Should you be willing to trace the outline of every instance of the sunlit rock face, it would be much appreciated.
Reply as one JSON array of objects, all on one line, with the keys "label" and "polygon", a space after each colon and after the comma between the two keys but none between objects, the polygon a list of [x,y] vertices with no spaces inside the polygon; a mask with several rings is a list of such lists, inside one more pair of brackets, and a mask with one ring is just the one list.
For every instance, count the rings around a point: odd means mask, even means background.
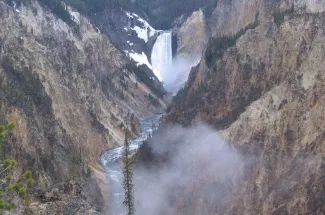
[{"label": "sunlit rock face", "polygon": [[298,9],[305,10],[306,12],[313,13],[320,13],[324,11],[325,9],[325,2],[321,0],[295,0],[294,3],[295,7]]},{"label": "sunlit rock face", "polygon": [[[253,1],[240,1],[218,0],[218,5],[214,10],[211,17],[207,22],[209,27],[211,31],[212,36],[217,36],[230,35],[234,34],[246,26],[254,21],[255,17],[256,11],[260,10],[264,10],[265,5],[263,4],[263,0]],[[277,0],[270,2],[269,6],[276,6]],[[236,16],[233,14],[237,14]]]},{"label": "sunlit rock face", "polygon": [[201,55],[202,52],[206,44],[208,37],[208,31],[205,20],[203,12],[200,10],[195,12],[189,17],[186,20],[179,28],[174,30],[177,36],[177,56],[185,57],[190,59],[196,57],[198,57],[192,55]]},{"label": "sunlit rock face", "polygon": [[[102,198],[105,194],[105,188],[102,196],[96,184],[88,181],[93,179],[85,178],[85,168],[95,166],[98,158],[107,149],[118,146],[124,142],[124,129],[128,128],[133,137],[139,134],[139,117],[144,117],[156,113],[156,108],[148,98],[148,94],[156,95],[144,83],[138,82],[137,76],[126,68],[127,58],[121,51],[117,49],[107,37],[99,32],[85,17],[69,9],[79,30],[64,22],[35,1],[26,2],[12,7],[0,0],[0,94],[1,124],[7,121],[13,121],[17,124],[10,138],[6,139],[6,155],[17,160],[18,164],[15,175],[19,176],[26,169],[32,170],[35,181],[46,192],[50,192],[55,185],[72,180],[80,181],[94,185],[96,189],[88,188],[99,192],[92,196],[98,207],[105,207]],[[67,207],[69,201],[65,201],[65,197],[69,197],[71,191],[63,191],[66,196],[57,202],[56,209]],[[53,204],[48,204],[36,208],[49,211]],[[78,207],[78,201],[71,200],[74,207]],[[91,206],[85,202],[87,209],[90,215]],[[99,171],[94,171],[94,178]],[[88,193],[78,198],[86,197]],[[105,179],[104,173],[101,180]]]}]

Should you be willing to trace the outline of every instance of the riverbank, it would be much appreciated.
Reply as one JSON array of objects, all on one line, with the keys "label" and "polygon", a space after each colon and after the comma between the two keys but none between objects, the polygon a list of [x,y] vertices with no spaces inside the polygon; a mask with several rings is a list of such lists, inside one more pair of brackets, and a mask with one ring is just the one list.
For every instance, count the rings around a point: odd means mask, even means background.
[{"label": "riverbank", "polygon": [[[106,202],[109,212],[113,212],[114,214],[118,214],[123,213],[124,209],[122,202],[123,202],[124,192],[122,185],[123,176],[122,171],[121,159],[123,155],[123,146],[109,150],[102,155],[100,159],[101,164],[102,168],[96,168],[99,164],[93,166],[90,168],[94,168],[95,172],[94,176],[98,182],[102,190],[105,189],[102,193]],[[141,132],[139,136],[131,141],[130,142],[130,151],[136,152],[142,144],[153,132],[159,124],[160,119],[162,115],[155,115],[141,121]]]},{"label": "riverbank", "polygon": [[91,169],[92,176],[91,177],[96,180],[100,189],[105,202],[105,208],[104,212],[107,212],[108,210],[107,204],[108,202],[108,190],[109,188],[106,174],[105,173],[105,169],[100,165],[101,164],[97,162],[95,163],[91,163],[87,166]]}]

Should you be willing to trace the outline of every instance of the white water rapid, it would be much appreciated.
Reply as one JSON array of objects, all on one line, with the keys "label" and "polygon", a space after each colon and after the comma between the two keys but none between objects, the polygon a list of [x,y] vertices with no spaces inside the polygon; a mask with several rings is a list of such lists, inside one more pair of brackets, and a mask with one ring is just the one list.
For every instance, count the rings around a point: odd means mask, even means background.
[{"label": "white water rapid", "polygon": [[151,60],[153,71],[156,76],[160,81],[165,82],[169,77],[169,72],[168,72],[171,67],[172,63],[172,33],[168,31],[160,34],[157,39],[153,47],[152,53],[151,56]]}]

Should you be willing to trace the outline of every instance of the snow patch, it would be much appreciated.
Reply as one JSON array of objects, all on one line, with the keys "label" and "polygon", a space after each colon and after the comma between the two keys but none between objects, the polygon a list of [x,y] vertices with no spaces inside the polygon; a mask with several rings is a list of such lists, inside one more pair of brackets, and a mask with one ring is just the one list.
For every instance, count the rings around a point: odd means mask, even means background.
[{"label": "snow patch", "polygon": [[79,12],[73,11],[71,7],[68,7],[68,11],[72,19],[75,23],[79,25],[80,24],[81,16]]},{"label": "snow patch", "polygon": [[147,28],[144,29],[137,26],[136,25],[133,29],[137,34],[137,36],[141,39],[142,39],[146,42],[148,42],[148,35]]},{"label": "snow patch", "polygon": [[132,13],[126,12],[126,15],[130,18],[135,18],[130,14]]},{"label": "snow patch", "polygon": [[18,13],[20,13],[20,11],[21,10],[17,9],[17,5],[15,1],[12,1],[14,10]]},{"label": "snow patch", "polygon": [[124,52],[132,59],[136,62],[137,62],[137,66],[142,65],[147,65],[149,69],[153,70],[152,69],[152,65],[149,62],[147,57],[143,51],[141,54],[140,54],[133,51],[132,52],[126,51]]},{"label": "snow patch", "polygon": [[[154,28],[150,26],[148,22],[141,18],[136,14],[135,13],[125,12],[128,17],[129,18],[136,19],[140,24],[141,22],[141,26],[139,26],[135,25],[131,30],[134,30],[137,34],[137,36],[141,39],[143,39],[147,44],[149,37],[150,37],[154,35],[158,31],[154,29]],[[125,29],[127,31],[131,29],[124,28],[124,31]]]}]

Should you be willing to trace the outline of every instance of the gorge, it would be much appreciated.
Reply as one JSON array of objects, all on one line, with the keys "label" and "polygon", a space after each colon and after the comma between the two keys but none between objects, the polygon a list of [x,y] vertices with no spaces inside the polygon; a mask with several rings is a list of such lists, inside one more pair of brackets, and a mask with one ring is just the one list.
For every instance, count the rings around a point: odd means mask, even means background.
[{"label": "gorge", "polygon": [[16,196],[6,195],[7,201],[14,201],[17,207],[5,212],[9,214],[93,214],[123,214],[123,190],[121,186],[121,155],[125,129],[131,134],[132,164],[136,214],[151,215],[299,214],[325,214],[325,117],[324,113],[325,97],[325,6],[323,1],[307,0],[176,0],[172,1],[158,0],[98,0],[94,1],[78,0],[0,0],[0,125],[15,122],[16,127],[5,136],[2,148],[7,156],[18,161],[12,170],[13,180],[20,181],[25,170],[31,170],[36,184],[26,190],[30,199],[25,203]]}]

